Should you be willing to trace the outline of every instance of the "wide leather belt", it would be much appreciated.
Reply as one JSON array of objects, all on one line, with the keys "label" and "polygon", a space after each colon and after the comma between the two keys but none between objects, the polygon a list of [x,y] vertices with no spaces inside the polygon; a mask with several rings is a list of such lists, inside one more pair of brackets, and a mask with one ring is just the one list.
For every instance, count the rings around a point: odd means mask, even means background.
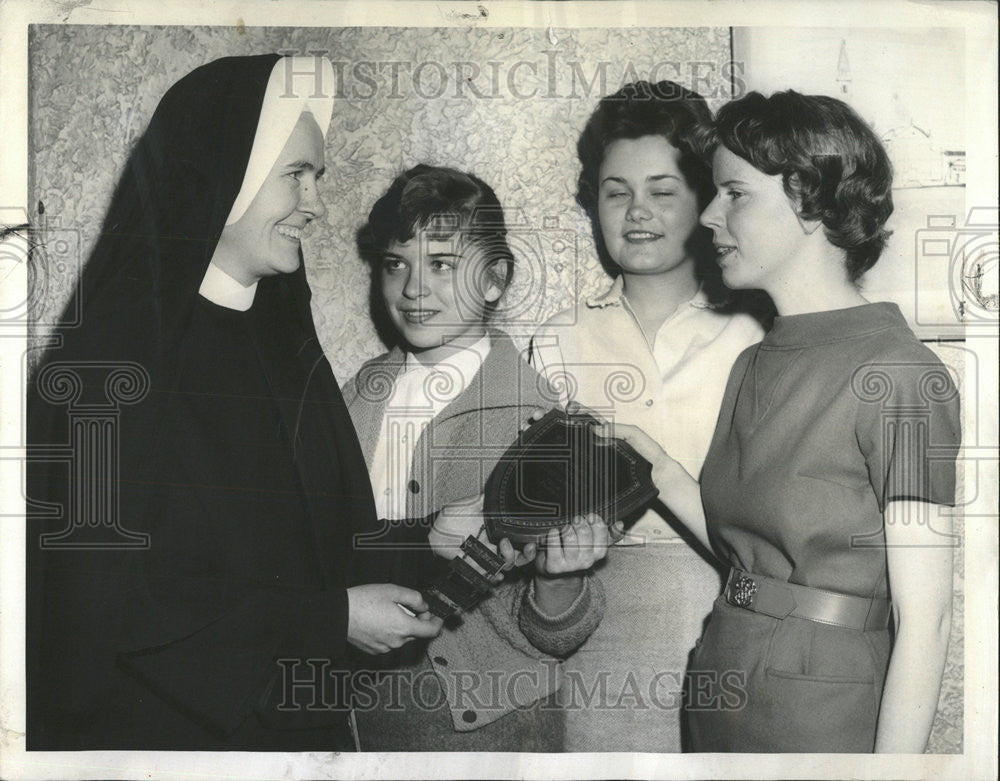
[{"label": "wide leather belt", "polygon": [[781,619],[791,616],[862,631],[884,630],[888,624],[891,603],[888,599],[858,597],[790,583],[732,568],[723,593],[727,602],[735,606]]}]

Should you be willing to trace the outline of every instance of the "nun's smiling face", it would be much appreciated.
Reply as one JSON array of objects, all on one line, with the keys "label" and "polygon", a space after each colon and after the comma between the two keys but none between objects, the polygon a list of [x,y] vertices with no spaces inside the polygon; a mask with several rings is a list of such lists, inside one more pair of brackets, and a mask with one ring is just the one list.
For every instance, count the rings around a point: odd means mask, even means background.
[{"label": "nun's smiling face", "polygon": [[249,286],[263,277],[292,272],[298,268],[300,241],[303,230],[312,220],[326,213],[317,191],[317,182],[324,169],[324,137],[312,113],[303,112],[280,154],[250,205],[240,219],[224,228],[213,258],[214,263],[244,286]]}]

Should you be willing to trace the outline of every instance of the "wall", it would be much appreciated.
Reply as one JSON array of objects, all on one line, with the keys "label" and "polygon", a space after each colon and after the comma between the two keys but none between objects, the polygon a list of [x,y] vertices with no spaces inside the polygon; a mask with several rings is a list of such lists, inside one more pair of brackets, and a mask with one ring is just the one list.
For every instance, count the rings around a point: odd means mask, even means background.
[{"label": "wall", "polygon": [[[317,329],[339,379],[344,382],[364,360],[383,350],[367,315],[367,269],[358,258],[353,235],[396,173],[421,161],[471,170],[493,186],[504,206],[523,215],[512,241],[519,266],[506,302],[518,315],[510,329],[524,336],[543,318],[573,303],[575,289],[587,295],[607,283],[593,250],[588,224],[574,203],[577,137],[599,97],[636,78],[675,78],[690,86],[693,76],[705,96],[729,94],[720,70],[729,57],[729,29],[649,29],[597,30],[414,28],[271,29],[38,26],[30,34],[30,136],[34,201],[43,200],[47,218],[79,231],[83,258],[97,235],[110,194],[132,144],[142,132],[161,95],[179,76],[216,57],[291,49],[328,52],[343,77],[343,98],[335,107],[326,148],[327,173],[321,187],[329,215],[304,243]],[[44,304],[49,315],[59,312],[75,279],[70,273],[51,280]]]}]

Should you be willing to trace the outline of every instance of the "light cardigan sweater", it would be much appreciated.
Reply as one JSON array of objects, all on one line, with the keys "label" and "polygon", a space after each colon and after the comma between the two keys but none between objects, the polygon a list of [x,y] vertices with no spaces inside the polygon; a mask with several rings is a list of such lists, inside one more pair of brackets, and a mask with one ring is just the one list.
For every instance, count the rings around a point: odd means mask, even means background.
[{"label": "light cardigan sweater", "polygon": [[[460,626],[446,629],[429,644],[427,655],[448,700],[454,729],[459,732],[477,730],[514,710],[551,695],[560,685],[560,669],[555,656],[565,656],[585,641],[603,616],[604,595],[598,580],[587,577],[583,591],[571,607],[560,616],[544,616],[534,603],[530,577],[501,585],[475,609],[464,614]],[[469,386],[425,428],[416,446],[410,470],[407,518],[422,518],[449,504],[480,492],[493,468],[535,407],[550,409],[557,398],[544,379],[523,360],[513,342],[502,332],[490,331],[491,349]],[[405,363],[405,354],[398,348],[366,363],[345,388],[344,395],[369,468],[375,450],[386,403],[391,396],[394,380]],[[456,686],[454,671],[489,671],[505,680],[498,703],[495,682],[487,678],[472,688],[468,679]],[[490,703],[488,708],[476,708],[475,702]]]}]

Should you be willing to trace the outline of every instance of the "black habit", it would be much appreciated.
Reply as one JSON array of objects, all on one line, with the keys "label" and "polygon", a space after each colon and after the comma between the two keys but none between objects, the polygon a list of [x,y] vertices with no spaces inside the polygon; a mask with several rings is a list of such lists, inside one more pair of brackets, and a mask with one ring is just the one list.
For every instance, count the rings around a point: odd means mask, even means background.
[{"label": "black habit", "polygon": [[[353,535],[377,529],[367,470],[338,387],[315,333],[304,271],[260,280],[252,307],[245,312],[222,308],[197,293],[246,169],[274,55],[220,59],[191,72],[168,91],[133,151],[81,283],[82,325],[64,329],[62,347],[48,353],[28,387],[29,446],[57,445],[69,441],[67,405],[53,402],[53,378],[66,367],[82,379],[78,401],[105,394],[94,364],[139,364],[148,377],[149,389],[141,401],[118,405],[120,527],[149,539],[141,548],[42,547],[42,534],[57,534],[73,522],[67,463],[37,461],[29,463],[27,742],[29,750],[134,749],[235,750],[342,750],[353,746],[346,720],[344,675],[349,668],[347,587],[360,581],[390,580],[360,564],[352,548]],[[291,678],[327,683],[289,689]]]}]

